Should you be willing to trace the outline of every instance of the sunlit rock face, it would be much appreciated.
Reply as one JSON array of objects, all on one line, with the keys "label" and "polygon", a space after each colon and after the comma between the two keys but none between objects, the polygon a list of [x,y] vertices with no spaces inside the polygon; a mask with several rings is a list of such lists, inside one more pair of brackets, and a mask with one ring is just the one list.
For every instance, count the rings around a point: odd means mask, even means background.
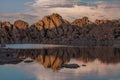
[{"label": "sunlit rock face", "polygon": [[[58,70],[63,68],[63,64],[64,66],[65,67],[64,63],[65,64],[69,64],[70,60],[73,59],[77,60],[78,62],[80,61],[81,63],[81,61],[85,63],[94,62],[95,60],[99,60],[101,63],[106,64],[116,64],[120,62],[120,49],[118,48],[114,48],[110,46],[111,47],[86,47],[80,48],[76,47],[72,48],[74,47],[62,48],[56,48],[40,49],[32,49],[24,50],[26,49],[21,50],[17,49],[11,50],[13,49],[6,49],[8,50],[4,49],[0,50],[0,64],[7,64],[9,61],[9,64],[13,64],[14,62],[19,63],[25,59],[29,58],[36,62],[37,62],[42,65],[46,68],[49,68],[53,70]],[[4,60],[5,59],[7,60]]]},{"label": "sunlit rock face", "polygon": [[11,27],[11,23],[8,21],[6,21],[2,23],[2,26],[5,27]]},{"label": "sunlit rock face", "polygon": [[69,24],[69,22],[63,19],[59,14],[53,13],[52,15],[48,16],[44,16],[43,19],[34,24],[36,28],[37,27],[39,30],[44,29],[50,29],[58,27],[63,24]]},{"label": "sunlit rock face", "polygon": [[19,43],[28,42],[28,35],[26,34],[28,34],[27,30],[29,26],[30,25],[26,22],[21,20],[18,20],[14,22],[13,27],[14,27],[13,30],[15,43]]},{"label": "sunlit rock face", "polygon": [[27,22],[20,20],[16,20],[18,21],[15,21],[13,25],[18,28],[20,29],[24,29],[28,28],[29,24]]},{"label": "sunlit rock face", "polygon": [[83,26],[88,25],[92,23],[88,18],[89,17],[84,17],[81,19],[77,19],[71,23],[72,25],[80,27],[85,27]]},{"label": "sunlit rock face", "polygon": [[36,32],[34,33],[39,34],[39,38],[40,36],[39,41],[42,40],[42,41],[54,39],[58,39],[59,41],[60,35],[62,35],[64,31],[63,30],[64,28],[62,27],[70,25],[69,22],[62,18],[59,14],[53,13],[52,15],[48,16],[44,16],[43,19],[39,21],[31,26],[34,30],[35,29],[39,30],[38,33],[35,31],[32,32]]},{"label": "sunlit rock face", "polygon": [[91,22],[88,18],[89,17],[84,17],[81,19],[77,19],[71,23],[64,19],[58,14],[53,13],[52,15],[47,16],[43,17],[43,19],[35,23],[30,26],[29,25],[27,22],[20,20],[15,21],[13,25],[9,22],[8,21],[0,23],[1,28],[0,26],[1,33],[0,37],[1,37],[0,43],[47,43],[47,42],[51,43],[55,41],[63,43],[71,41],[81,41],[79,40],[85,41],[83,40],[90,41],[102,41],[119,40],[120,38],[120,20],[96,20],[95,22]]}]

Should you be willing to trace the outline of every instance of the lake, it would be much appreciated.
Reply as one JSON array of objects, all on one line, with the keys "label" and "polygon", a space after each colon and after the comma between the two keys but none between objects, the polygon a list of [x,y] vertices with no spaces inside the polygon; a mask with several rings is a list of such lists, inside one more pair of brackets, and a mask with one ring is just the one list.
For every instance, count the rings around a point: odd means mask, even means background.
[{"label": "lake", "polygon": [[120,80],[120,46],[74,46],[60,45],[40,44],[9,44],[5,46],[7,47],[1,48],[0,49],[0,80]]}]

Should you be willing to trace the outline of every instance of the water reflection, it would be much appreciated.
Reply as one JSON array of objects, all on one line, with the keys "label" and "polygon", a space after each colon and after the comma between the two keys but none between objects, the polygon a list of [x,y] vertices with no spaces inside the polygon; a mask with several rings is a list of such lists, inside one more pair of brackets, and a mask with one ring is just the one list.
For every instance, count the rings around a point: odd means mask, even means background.
[{"label": "water reflection", "polygon": [[[28,50],[24,49],[1,49],[0,52],[0,63],[1,65],[6,64],[18,64],[24,61],[25,63],[29,63],[33,61],[43,65],[45,69],[46,68],[49,68],[55,71],[56,70],[67,68],[76,68],[83,66],[89,66],[85,64],[88,63],[93,62],[97,60],[102,64],[106,64],[106,65],[110,64],[114,65],[120,63],[120,48],[115,48],[111,46],[104,47],[100,47],[100,46],[98,47],[66,47],[62,48],[64,47],[58,48],[60,47],[54,48],[56,47],[52,48],[42,49],[26,49]],[[71,59],[73,59],[77,61],[79,62],[77,64],[76,62],[70,63]],[[30,61],[25,61],[25,59],[30,59]],[[84,62],[83,63],[79,64],[80,62]]]}]

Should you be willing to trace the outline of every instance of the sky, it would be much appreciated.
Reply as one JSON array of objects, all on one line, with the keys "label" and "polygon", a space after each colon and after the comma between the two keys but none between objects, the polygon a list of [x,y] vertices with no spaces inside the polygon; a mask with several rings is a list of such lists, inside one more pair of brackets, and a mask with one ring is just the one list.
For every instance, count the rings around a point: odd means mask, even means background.
[{"label": "sky", "polygon": [[85,16],[89,17],[90,20],[94,21],[96,19],[120,19],[120,0],[0,0],[0,20],[3,21],[9,21],[13,23],[15,20],[20,19],[28,22],[29,23],[33,23],[37,21],[42,19],[43,16],[49,15],[53,13],[57,13],[59,14],[69,21],[72,22],[73,20],[81,18]]}]

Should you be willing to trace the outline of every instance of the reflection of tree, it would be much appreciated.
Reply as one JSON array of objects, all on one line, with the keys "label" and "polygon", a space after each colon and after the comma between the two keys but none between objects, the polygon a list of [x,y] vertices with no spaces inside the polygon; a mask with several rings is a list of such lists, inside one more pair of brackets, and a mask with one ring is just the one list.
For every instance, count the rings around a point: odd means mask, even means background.
[{"label": "reflection of tree", "polygon": [[[90,62],[91,62],[97,59],[101,61],[103,63],[109,64],[112,63],[119,63],[120,61],[120,50],[119,48],[107,47],[80,47],[82,48],[75,47],[71,47],[67,48],[67,47],[65,48],[57,48],[45,49],[41,49],[33,50],[35,49],[27,50],[8,50],[8,51],[6,50],[0,51],[1,55],[0,53],[0,59],[4,58],[7,59],[8,57],[13,58],[17,58],[21,59],[30,58],[36,61],[41,64],[46,68],[50,68],[54,70],[58,69],[59,68],[64,64],[68,63],[72,57],[73,58],[74,58],[79,61]],[[2,54],[3,53],[5,54]]]}]

